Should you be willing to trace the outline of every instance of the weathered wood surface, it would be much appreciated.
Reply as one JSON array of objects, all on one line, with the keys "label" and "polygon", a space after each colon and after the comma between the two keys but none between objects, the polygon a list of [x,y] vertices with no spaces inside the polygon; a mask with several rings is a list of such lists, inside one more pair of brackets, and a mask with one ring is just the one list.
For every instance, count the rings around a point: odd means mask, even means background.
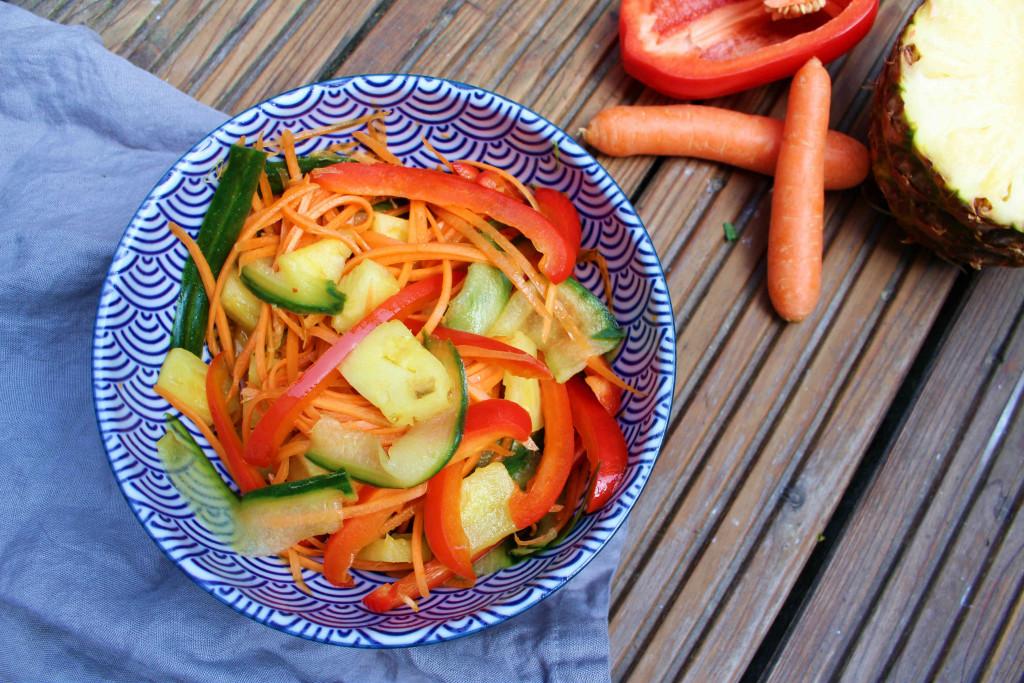
[{"label": "weathered wood surface", "polygon": [[[772,315],[763,284],[770,182],[705,162],[638,158],[603,160],[637,206],[662,256],[677,311],[679,377],[669,437],[653,477],[630,519],[627,549],[613,586],[611,624],[613,678],[620,680],[722,680],[766,676],[782,681],[839,676],[857,680],[888,674],[901,680],[986,675],[997,681],[1019,677],[1024,656],[1020,506],[1024,419],[1019,408],[1024,333],[1021,329],[1022,274],[994,273],[954,289],[959,271],[899,242],[886,217],[871,207],[864,190],[830,194],[822,301],[813,317],[799,325],[785,326]],[[233,113],[280,91],[334,75],[394,71],[442,75],[490,88],[530,106],[572,132],[606,105],[664,101],[623,74],[616,45],[617,3],[606,0],[547,1],[382,0],[361,2],[151,0],[79,2],[21,2],[42,16],[95,29],[109,48],[211,106]],[[834,64],[833,127],[864,137],[871,84],[915,0],[884,0],[874,31],[852,54]],[[854,477],[866,456],[882,461],[846,523],[837,517],[838,536],[819,545],[819,537]],[[724,105],[752,112],[781,114],[784,107],[784,83],[721,100]],[[814,562],[800,583],[813,588],[805,598],[792,592],[807,561],[826,547],[828,560]],[[913,402],[902,401],[911,367],[928,371],[908,381],[925,383]],[[722,240],[722,223],[733,221],[741,238],[732,244]],[[784,605],[794,605],[793,623],[773,622]]]}]

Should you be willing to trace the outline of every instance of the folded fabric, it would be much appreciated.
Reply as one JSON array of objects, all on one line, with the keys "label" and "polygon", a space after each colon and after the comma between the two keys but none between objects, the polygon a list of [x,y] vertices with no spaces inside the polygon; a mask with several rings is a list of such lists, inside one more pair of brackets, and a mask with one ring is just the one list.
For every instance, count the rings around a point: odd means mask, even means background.
[{"label": "folded fabric", "polygon": [[55,25],[9,5],[0,4],[0,139],[5,142],[0,181],[0,343],[0,450],[4,464],[0,485],[0,679],[6,681],[483,681],[608,681],[608,584],[619,554],[620,537],[574,580],[525,614],[477,635],[437,645],[388,651],[351,650],[302,640],[257,624],[212,598],[177,569],[144,533],[118,489],[99,438],[92,403],[90,359],[93,321],[100,288],[120,233],[152,186],[182,153],[226,118],[109,52],[90,29]]}]

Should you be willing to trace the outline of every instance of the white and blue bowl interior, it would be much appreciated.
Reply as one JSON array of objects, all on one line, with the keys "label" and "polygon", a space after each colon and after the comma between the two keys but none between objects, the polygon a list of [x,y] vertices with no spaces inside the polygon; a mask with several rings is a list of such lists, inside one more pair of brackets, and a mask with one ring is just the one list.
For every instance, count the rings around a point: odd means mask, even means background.
[{"label": "white and blue bowl interior", "polygon": [[[520,613],[552,593],[590,561],[622,523],[649,476],[662,443],[670,411],[674,383],[675,337],[669,292],[654,246],[629,201],[609,174],[565,132],[528,109],[498,95],[457,82],[413,75],[356,76],[302,87],[245,110],[203,139],[172,167],[143,202],[118,245],[101,295],[95,329],[93,361],[94,393],[99,426],[115,476],[132,509],[158,546],[190,577],[218,599],[255,620],[294,635],[333,644],[363,647],[400,647],[442,641],[476,632]],[[563,543],[509,569],[481,578],[472,590],[435,590],[416,613],[405,607],[383,616],[366,610],[360,599],[388,577],[360,571],[354,588],[333,587],[320,574],[304,571],[313,598],[296,588],[285,563],[274,557],[239,557],[200,525],[166,476],[155,449],[169,406],[151,390],[167,348],[186,250],[167,231],[171,220],[196,234],[214,189],[214,172],[238,137],[272,139],[285,129],[301,132],[385,109],[390,149],[409,166],[436,167],[437,159],[420,143],[423,137],[448,158],[481,160],[504,168],[526,183],[558,189],[570,195],[582,218],[584,247],[598,248],[608,262],[613,286],[612,309],[628,335],[613,365],[618,373],[647,395],[626,395],[619,419],[631,451],[624,485],[604,509],[585,518]],[[350,130],[299,143],[302,155],[350,138]],[[576,276],[590,289],[605,296],[596,267],[577,267]]]}]

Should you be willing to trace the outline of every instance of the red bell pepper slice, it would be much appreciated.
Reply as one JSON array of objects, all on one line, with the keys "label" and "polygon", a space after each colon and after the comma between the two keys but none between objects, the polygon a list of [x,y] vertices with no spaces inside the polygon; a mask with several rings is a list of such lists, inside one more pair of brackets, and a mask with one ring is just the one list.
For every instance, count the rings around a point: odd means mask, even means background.
[{"label": "red bell pepper slice", "polygon": [[224,448],[226,458],[224,463],[230,475],[243,493],[264,487],[266,483],[258,471],[243,458],[243,447],[230,416],[225,397],[225,387],[229,386],[230,380],[222,354],[218,354],[212,361],[207,371],[206,384],[207,399],[216,432]]},{"label": "red bell pepper slice", "polygon": [[534,196],[543,214],[559,229],[574,248],[574,261],[578,256],[581,244],[582,232],[580,217],[575,207],[569,198],[561,192],[548,188],[536,188],[534,192]]},{"label": "red bell pepper slice", "polygon": [[462,358],[482,360],[507,370],[516,376],[529,378],[548,379],[552,377],[550,369],[540,360],[526,352],[495,339],[473,333],[437,326],[432,334],[439,339],[448,340],[455,344]]},{"label": "red bell pepper slice", "polygon": [[383,164],[356,164],[346,163],[326,167],[310,172],[311,179],[329,191],[368,196],[397,196],[444,206],[459,206],[492,218],[517,230],[533,243],[543,255],[539,269],[555,283],[562,282],[573,273],[574,261],[572,247],[560,232],[548,219],[528,205],[460,177],[436,170],[405,167]]},{"label": "red bell pepper slice", "polygon": [[585,381],[597,399],[611,416],[616,416],[621,405],[623,390],[616,386],[600,375],[594,374],[587,372],[585,377]]},{"label": "red bell pepper slice", "polygon": [[592,469],[596,472],[593,485],[586,501],[586,512],[591,513],[604,506],[624,479],[628,458],[628,448],[618,423],[601,404],[579,376],[574,376],[566,384],[570,402],[573,424],[579,434]]},{"label": "red bell pepper slice", "polygon": [[[462,464],[460,456],[458,461],[447,466],[430,480],[424,503],[424,527],[431,550],[439,561],[458,575],[469,580],[475,580],[470,554],[471,549],[462,524],[461,511]],[[475,454],[500,439],[509,437],[522,442],[530,437],[531,422],[529,414],[516,403],[501,399],[491,399],[474,404],[467,410],[464,434],[456,456]]]},{"label": "red bell pepper slice", "polygon": [[[384,510],[344,520],[342,528],[330,536],[324,551],[324,575],[330,583],[339,586],[350,586],[354,583],[349,571],[357,553],[364,547],[381,537],[381,529],[390,516],[402,506],[398,505]],[[359,503],[369,502],[376,498],[389,493],[388,489],[382,489],[366,486],[360,490]]]},{"label": "red bell pepper slice", "polygon": [[[279,447],[290,431],[296,419],[302,412],[327,386],[327,380],[337,367],[366,336],[379,325],[395,318],[399,318],[424,306],[440,294],[442,286],[442,276],[435,276],[410,285],[382,303],[339,339],[290,386],[288,390],[273,403],[257,424],[246,444],[244,458],[251,464],[264,467],[272,464]],[[454,285],[463,277],[464,273],[456,273],[453,277]]]},{"label": "red bell pepper slice", "polygon": [[541,399],[545,428],[544,450],[537,471],[524,492],[516,489],[510,498],[509,507],[512,520],[518,529],[523,529],[539,521],[555,504],[566,483],[574,461],[574,437],[569,395],[565,386],[552,380],[540,380]]},{"label": "red bell pepper slice", "polygon": [[[760,0],[623,0],[620,7],[620,37],[623,65],[628,73],[659,92],[680,99],[704,99],[738,92],[792,75],[813,56],[827,63],[850,50],[867,34],[877,15],[879,0],[832,0],[825,9],[800,18],[773,21]],[[841,6],[836,14],[828,8],[834,5]]]}]

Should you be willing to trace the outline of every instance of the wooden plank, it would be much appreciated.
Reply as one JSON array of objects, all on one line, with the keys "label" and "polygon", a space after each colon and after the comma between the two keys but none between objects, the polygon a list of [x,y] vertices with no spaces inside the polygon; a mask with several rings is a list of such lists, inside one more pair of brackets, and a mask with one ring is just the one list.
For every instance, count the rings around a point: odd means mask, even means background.
[{"label": "wooden plank", "polygon": [[[964,576],[973,587],[979,570],[999,548],[990,547],[1019,508],[1024,474],[1020,434],[1024,427],[1020,397],[1024,380],[1024,328],[1018,315],[993,315],[994,308],[1011,302],[1018,308],[1024,273],[1017,271],[990,271],[978,278],[895,444],[874,479],[812,593],[771,674],[771,681],[787,681],[798,675],[826,681],[841,673],[848,680],[873,680],[889,673],[899,680],[924,680],[940,666],[945,640],[959,613],[980,600],[965,592]],[[969,672],[979,668],[979,651],[970,645],[976,633],[984,644],[992,640],[1004,602],[969,617],[959,632],[966,641],[949,643],[948,673],[966,665]],[[989,581],[980,582],[985,595],[1004,595],[1020,585],[1019,545],[1010,544],[991,566],[1005,567],[1017,560],[1011,573],[988,572]],[[1015,430],[1004,443],[1009,419]],[[1005,346],[1006,361],[995,362]]]}]

